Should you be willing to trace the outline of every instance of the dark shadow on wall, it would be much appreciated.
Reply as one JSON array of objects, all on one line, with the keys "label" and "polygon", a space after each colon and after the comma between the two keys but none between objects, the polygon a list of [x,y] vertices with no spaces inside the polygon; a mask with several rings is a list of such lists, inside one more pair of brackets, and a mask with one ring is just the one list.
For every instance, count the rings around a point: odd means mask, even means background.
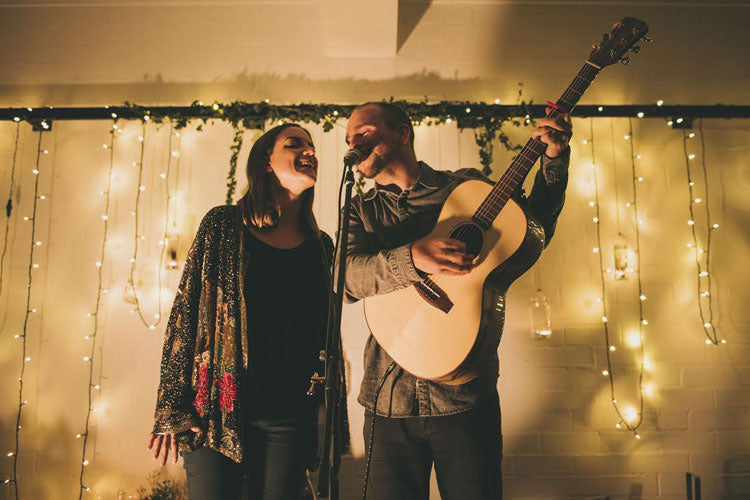
[{"label": "dark shadow on wall", "polygon": [[515,95],[519,83],[516,79],[482,78],[446,78],[435,72],[421,72],[389,79],[373,80],[363,78],[313,79],[300,74],[249,73],[245,70],[229,79],[198,83],[165,82],[161,75],[145,75],[141,81],[127,83],[85,84],[0,84],[0,106],[95,106],[120,104],[126,101],[148,105],[188,104],[198,99],[205,102],[258,101],[268,98],[275,103],[323,102],[352,103],[394,97],[398,99],[417,100],[482,100],[491,101],[498,95]]},{"label": "dark shadow on wall", "polygon": [[423,0],[419,1],[411,0],[399,0],[398,9],[397,44],[397,54],[420,21],[431,4],[433,0]]}]

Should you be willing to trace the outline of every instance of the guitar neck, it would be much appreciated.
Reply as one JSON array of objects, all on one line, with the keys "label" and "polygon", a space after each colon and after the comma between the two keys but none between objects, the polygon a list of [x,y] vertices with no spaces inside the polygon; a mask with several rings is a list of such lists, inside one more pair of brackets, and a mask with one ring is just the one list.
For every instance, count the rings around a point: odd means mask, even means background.
[{"label": "guitar neck", "polygon": [[[476,222],[486,228],[490,227],[492,223],[517,187],[523,182],[530,170],[547,147],[541,140],[531,138],[525,145],[519,153],[512,161],[509,167],[476,211],[473,218]],[[601,68],[587,61],[560,98],[556,102],[557,109],[552,109],[547,116],[553,118],[562,113],[570,113],[599,72]]]}]

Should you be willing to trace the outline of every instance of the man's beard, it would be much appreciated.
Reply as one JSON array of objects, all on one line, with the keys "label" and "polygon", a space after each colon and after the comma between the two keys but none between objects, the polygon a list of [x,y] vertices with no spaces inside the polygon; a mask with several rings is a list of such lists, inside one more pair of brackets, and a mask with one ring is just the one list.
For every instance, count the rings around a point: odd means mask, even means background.
[{"label": "man's beard", "polygon": [[367,179],[371,179],[377,176],[386,166],[392,162],[393,158],[393,153],[389,150],[382,155],[373,152],[370,156],[373,158],[371,163],[368,167],[362,168],[361,162],[358,168],[359,172]]}]

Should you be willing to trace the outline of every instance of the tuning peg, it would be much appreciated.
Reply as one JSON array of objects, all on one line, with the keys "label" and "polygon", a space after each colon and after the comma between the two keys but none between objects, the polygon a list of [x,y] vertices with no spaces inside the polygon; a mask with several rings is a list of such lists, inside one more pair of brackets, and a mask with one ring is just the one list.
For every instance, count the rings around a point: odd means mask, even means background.
[{"label": "tuning peg", "polygon": [[644,39],[647,43],[651,43],[652,41],[652,39],[647,37],[643,37],[643,41]]},{"label": "tuning peg", "polygon": [[601,47],[598,45],[593,45],[591,46],[593,50],[597,50]]},{"label": "tuning peg", "polygon": [[608,32],[602,35],[603,40],[609,40],[611,38],[611,34]]},{"label": "tuning peg", "polygon": [[628,57],[624,57],[619,61],[624,65],[628,65],[630,62],[630,58]]},{"label": "tuning peg", "polygon": [[631,49],[631,50],[634,54],[638,54],[641,50],[641,47],[639,46],[633,46]]}]

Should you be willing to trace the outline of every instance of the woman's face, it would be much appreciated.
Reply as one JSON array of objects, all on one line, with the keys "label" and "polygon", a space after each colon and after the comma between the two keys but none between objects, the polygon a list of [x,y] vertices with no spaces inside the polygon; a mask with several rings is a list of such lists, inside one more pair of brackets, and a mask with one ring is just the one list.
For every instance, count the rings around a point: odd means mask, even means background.
[{"label": "woman's face", "polygon": [[315,184],[317,177],[318,162],[315,153],[315,149],[311,137],[301,128],[292,126],[282,130],[278,136],[270,156],[270,163],[268,169],[274,173],[281,187],[297,197]]}]

